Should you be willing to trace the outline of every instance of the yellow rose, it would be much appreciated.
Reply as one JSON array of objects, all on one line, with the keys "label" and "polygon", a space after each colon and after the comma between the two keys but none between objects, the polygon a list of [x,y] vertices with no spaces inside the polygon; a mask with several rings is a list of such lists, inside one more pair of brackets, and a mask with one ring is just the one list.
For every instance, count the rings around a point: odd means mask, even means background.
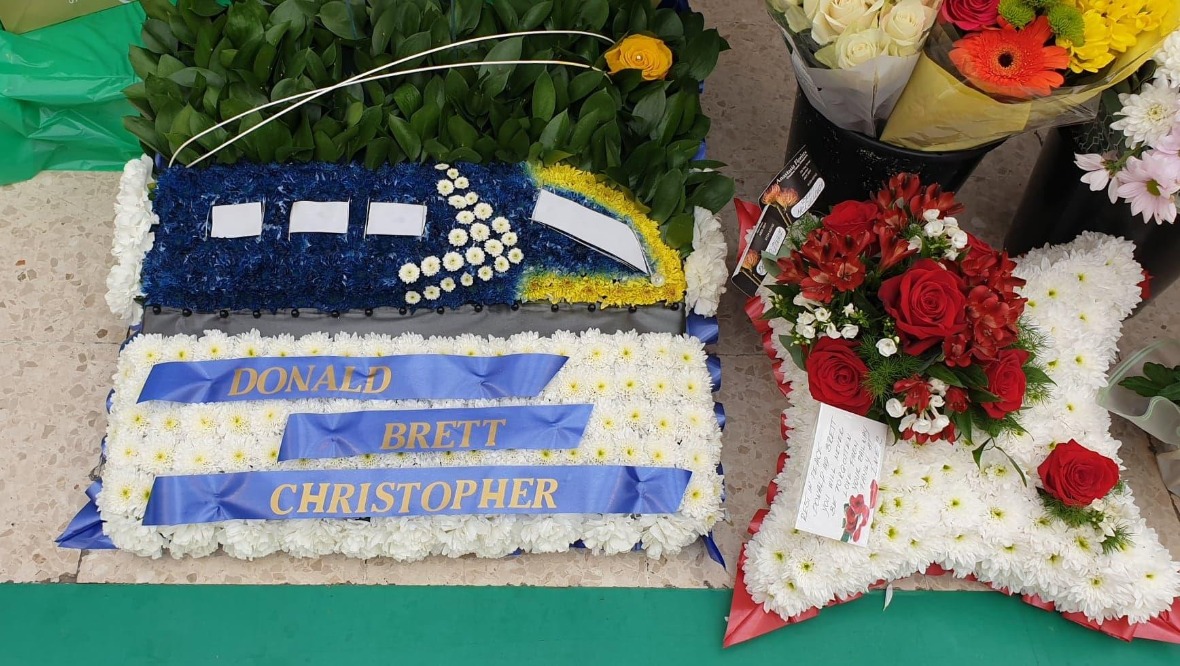
[{"label": "yellow rose", "polygon": [[821,46],[829,44],[846,31],[857,31],[875,25],[883,4],[883,0],[804,0],[803,5],[804,14],[812,20],[812,30],[811,35],[814,41]]},{"label": "yellow rose", "polygon": [[933,25],[937,10],[927,6],[920,0],[902,0],[882,15],[881,28],[889,40],[886,51],[889,55],[906,56],[917,53],[927,30]]},{"label": "yellow rose", "polygon": [[672,53],[665,43],[656,38],[644,35],[632,35],[625,38],[605,53],[605,59],[610,73],[615,74],[623,70],[632,69],[642,70],[643,79],[649,81],[663,79],[672,65]]}]

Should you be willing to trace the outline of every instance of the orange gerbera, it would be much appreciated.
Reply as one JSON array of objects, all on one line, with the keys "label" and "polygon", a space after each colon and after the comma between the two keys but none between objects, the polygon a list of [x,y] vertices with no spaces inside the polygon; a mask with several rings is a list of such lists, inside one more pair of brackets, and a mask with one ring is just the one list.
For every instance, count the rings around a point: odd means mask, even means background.
[{"label": "orange gerbera", "polygon": [[949,54],[950,59],[973,85],[986,92],[1021,99],[1045,96],[1065,82],[1061,71],[1068,67],[1070,58],[1066,48],[1045,44],[1054,36],[1046,16],[1041,16],[1021,30],[1006,24],[997,29],[986,29],[969,35],[957,41]]}]

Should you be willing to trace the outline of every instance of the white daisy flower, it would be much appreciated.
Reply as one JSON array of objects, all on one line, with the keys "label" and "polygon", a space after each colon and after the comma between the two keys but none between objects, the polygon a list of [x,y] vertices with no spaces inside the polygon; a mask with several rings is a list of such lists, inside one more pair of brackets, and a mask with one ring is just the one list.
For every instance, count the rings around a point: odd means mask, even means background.
[{"label": "white daisy flower", "polygon": [[504,251],[504,245],[499,241],[495,239],[490,239],[485,242],[483,248],[488,254],[499,257]]},{"label": "white daisy flower", "polygon": [[487,240],[490,236],[490,230],[488,226],[482,223],[474,223],[470,229],[470,233],[473,240],[477,242],[482,242]]},{"label": "white daisy flower", "polygon": [[493,264],[497,272],[504,272],[508,271],[511,265],[509,261],[504,257],[501,256],[496,258]]},{"label": "white daisy flower", "polygon": [[418,292],[414,291],[407,291],[405,295],[405,302],[409,305],[415,305],[421,301],[421,296]]},{"label": "white daisy flower", "polygon": [[1144,85],[1137,94],[1120,94],[1119,98],[1124,107],[1115,113],[1120,119],[1111,124],[1112,129],[1121,131],[1133,145],[1145,144],[1152,145],[1168,134],[1180,113],[1180,98],[1164,81],[1154,81]]},{"label": "white daisy flower", "polygon": [[442,259],[443,265],[447,270],[453,272],[458,270],[464,266],[465,262],[462,255],[457,252],[452,251],[445,254]]},{"label": "white daisy flower", "polygon": [[469,273],[464,272],[460,277],[460,283],[464,286],[470,287],[474,282],[473,276]]},{"label": "white daisy flower", "polygon": [[510,231],[503,234],[500,239],[502,243],[506,246],[513,246],[517,244],[518,238],[516,233]]},{"label": "white daisy flower", "polygon": [[454,179],[460,177],[460,173],[457,169],[452,167],[446,170],[446,174],[448,178]]},{"label": "white daisy flower", "polygon": [[468,205],[465,197],[456,194],[449,197],[448,202],[452,207],[459,209],[465,208]]},{"label": "white daisy flower", "polygon": [[418,266],[412,263],[406,263],[399,270],[399,277],[404,283],[409,284],[416,282],[419,279],[421,272]]},{"label": "white daisy flower", "polygon": [[518,248],[513,248],[508,252],[507,257],[510,262],[514,264],[519,264],[523,260],[524,256],[522,251]]},{"label": "white daisy flower", "polygon": [[437,191],[440,195],[445,196],[451,195],[454,191],[454,184],[447,180],[439,180],[436,185]]},{"label": "white daisy flower", "polygon": [[448,292],[452,292],[456,288],[456,284],[453,278],[447,277],[441,281],[439,286],[443,291]]},{"label": "white daisy flower", "polygon": [[512,229],[509,220],[501,216],[502,217],[496,217],[492,222],[492,228],[498,233],[503,234],[508,232]]},{"label": "white daisy flower", "polygon": [[484,251],[477,247],[472,247],[467,249],[465,256],[468,263],[474,266],[477,266],[483,264],[486,258]]},{"label": "white daisy flower", "polygon": [[469,205],[473,205],[478,202],[480,198],[478,194],[474,192],[468,192],[465,196],[465,203]]},{"label": "white daisy flower", "polygon": [[492,207],[484,201],[475,205],[474,213],[477,218],[481,220],[486,220],[490,218],[494,212]]},{"label": "white daisy flower", "polygon": [[457,189],[465,189],[469,187],[469,182],[467,178],[462,176],[458,176],[454,178],[454,184]]},{"label": "white daisy flower", "polygon": [[475,216],[471,211],[463,210],[456,215],[456,219],[459,223],[464,224],[471,224],[475,220]]},{"label": "white daisy flower", "polygon": [[436,256],[428,256],[423,259],[421,263],[421,270],[422,274],[428,277],[432,276],[438,273],[441,268],[441,262]]},{"label": "white daisy flower", "polygon": [[480,279],[484,281],[490,281],[494,275],[494,272],[492,268],[488,266],[483,266],[478,270],[477,274]]},{"label": "white daisy flower", "polygon": [[437,300],[441,294],[439,286],[431,285],[424,288],[423,293],[424,298],[428,300]]},{"label": "white daisy flower", "polygon": [[448,241],[452,246],[461,247],[465,245],[468,241],[468,234],[464,229],[454,228],[448,234]]}]

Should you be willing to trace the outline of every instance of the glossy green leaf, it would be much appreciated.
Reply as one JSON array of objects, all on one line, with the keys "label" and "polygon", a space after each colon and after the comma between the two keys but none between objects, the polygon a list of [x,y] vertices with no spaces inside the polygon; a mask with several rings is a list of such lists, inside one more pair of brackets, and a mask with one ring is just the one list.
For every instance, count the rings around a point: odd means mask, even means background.
[{"label": "glossy green leaf", "polygon": [[553,2],[547,0],[532,5],[524,14],[521,18],[518,29],[522,31],[535,29],[542,24],[552,11]]},{"label": "glossy green leaf", "polygon": [[[516,65],[484,65],[479,68],[479,74],[482,80],[481,87],[484,93],[490,96],[499,95],[504,89],[510,76],[515,69]],[[489,51],[483,61],[506,61],[519,60],[521,57],[522,37],[514,37],[497,42]]]},{"label": "glossy green leaf", "polygon": [[365,33],[365,16],[362,2],[356,4],[339,0],[333,0],[324,4],[320,9],[319,18],[323,25],[335,35],[348,40],[360,39]]},{"label": "glossy green leaf", "polygon": [[531,106],[532,117],[545,121],[551,119],[555,111],[556,100],[552,76],[546,71],[539,76],[533,87]]}]

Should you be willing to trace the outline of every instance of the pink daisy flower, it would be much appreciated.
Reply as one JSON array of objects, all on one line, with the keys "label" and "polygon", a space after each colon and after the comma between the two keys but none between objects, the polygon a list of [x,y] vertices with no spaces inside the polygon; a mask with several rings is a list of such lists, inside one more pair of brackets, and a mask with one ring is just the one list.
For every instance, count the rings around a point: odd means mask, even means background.
[{"label": "pink daisy flower", "polygon": [[1086,172],[1081,178],[1082,182],[1086,183],[1092,191],[1098,191],[1106,188],[1111,203],[1117,203],[1118,189],[1121,184],[1118,173],[1111,170],[1111,161],[1114,156],[1108,152],[1107,154],[1075,154],[1075,163],[1080,169]]},{"label": "pink daisy flower", "polygon": [[1177,208],[1174,196],[1180,189],[1180,160],[1175,157],[1153,151],[1149,151],[1140,158],[1130,158],[1124,170],[1118,174],[1122,183],[1118,189],[1119,196],[1127,199],[1134,214],[1142,214],[1145,220],[1150,222],[1154,219],[1158,223],[1173,222],[1177,214]]}]

